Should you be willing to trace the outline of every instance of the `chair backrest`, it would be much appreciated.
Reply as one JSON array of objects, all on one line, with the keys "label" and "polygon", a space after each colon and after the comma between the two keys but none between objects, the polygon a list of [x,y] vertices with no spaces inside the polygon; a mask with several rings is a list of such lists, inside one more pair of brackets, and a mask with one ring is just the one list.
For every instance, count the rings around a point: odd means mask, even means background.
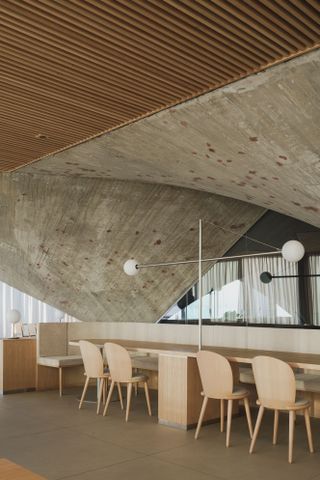
[{"label": "chair backrest", "polygon": [[199,369],[204,395],[211,398],[222,399],[232,394],[233,389],[233,375],[231,366],[228,360],[221,355],[214,352],[201,350],[197,354],[197,361]]},{"label": "chair backrest", "polygon": [[296,387],[294,374],[292,368],[285,362],[276,358],[265,356],[258,356],[253,359],[253,372],[259,401],[265,408],[278,409],[286,408],[295,403],[296,393]]},{"label": "chair backrest", "polygon": [[117,344],[108,342],[104,344],[104,349],[108,364],[112,380],[116,382],[128,382],[132,377],[132,364],[130,356],[127,350],[123,347]]},{"label": "chair backrest", "polygon": [[94,378],[101,377],[103,374],[104,367],[101,353],[98,347],[91,342],[83,340],[79,340],[80,349],[84,365],[85,372],[88,377]]}]

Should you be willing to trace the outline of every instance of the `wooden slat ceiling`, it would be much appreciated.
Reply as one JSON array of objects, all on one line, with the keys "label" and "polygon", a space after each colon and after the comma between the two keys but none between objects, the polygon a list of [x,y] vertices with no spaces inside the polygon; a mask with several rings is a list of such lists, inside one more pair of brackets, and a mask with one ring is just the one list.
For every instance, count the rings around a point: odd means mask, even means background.
[{"label": "wooden slat ceiling", "polygon": [[319,46],[320,34],[320,0],[81,0],[0,0],[0,171],[9,171],[96,135],[114,129],[157,111],[261,70],[268,66]]}]

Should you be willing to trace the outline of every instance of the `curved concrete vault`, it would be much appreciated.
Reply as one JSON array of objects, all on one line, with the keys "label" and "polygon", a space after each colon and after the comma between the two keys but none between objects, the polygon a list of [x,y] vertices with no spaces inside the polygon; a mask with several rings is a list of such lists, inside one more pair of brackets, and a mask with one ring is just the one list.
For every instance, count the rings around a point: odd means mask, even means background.
[{"label": "curved concrete vault", "polygon": [[[193,282],[197,274],[197,266],[146,270],[134,278],[126,276],[122,269],[124,261],[133,256],[142,262],[196,258],[198,253],[197,236],[198,217],[210,221],[204,227],[204,254],[212,256],[222,255],[264,212],[262,208],[231,199],[198,191],[170,186],[102,179],[55,176],[16,173],[1,175],[0,180],[0,218],[2,227],[0,231],[0,278],[7,283],[84,321],[156,321]],[[224,232],[212,223],[225,227],[233,233]]]},{"label": "curved concrete vault", "polygon": [[320,146],[319,135],[320,111],[320,50],[312,52],[235,83],[154,115],[130,125],[39,161],[20,170],[25,172],[63,175],[73,177],[91,177],[133,180],[186,187],[235,198],[289,215],[320,227]]}]

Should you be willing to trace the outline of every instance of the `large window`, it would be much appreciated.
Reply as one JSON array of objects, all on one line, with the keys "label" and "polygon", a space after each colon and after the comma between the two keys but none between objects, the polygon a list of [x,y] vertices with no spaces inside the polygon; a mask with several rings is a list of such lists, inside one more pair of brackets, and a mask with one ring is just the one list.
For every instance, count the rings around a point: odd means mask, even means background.
[{"label": "large window", "polygon": [[260,281],[260,273],[267,271],[275,275],[298,275],[298,267],[296,263],[289,263],[284,261],[282,257],[278,256],[271,257],[253,257],[242,260],[243,268],[244,308],[244,315],[248,323],[271,324],[283,324],[298,325],[300,321],[299,312],[299,299],[298,278],[279,278],[273,279],[268,285]]},{"label": "large window", "polygon": [[75,321],[75,319],[61,311],[26,294],[10,286],[3,282],[0,282],[0,307],[1,311],[0,334],[0,338],[10,337],[12,333],[12,326],[7,320],[7,314],[9,310],[14,309],[19,311],[21,315],[21,322],[24,324],[30,323],[51,322],[66,322]]},{"label": "large window", "polygon": [[[223,323],[248,325],[253,324],[265,325],[320,326],[320,277],[298,277],[306,267],[311,274],[320,274],[320,255],[306,255],[303,261],[305,266],[284,261],[281,255],[273,255],[222,261],[215,264],[203,277],[202,283],[203,293],[203,323]],[[160,322],[197,323],[199,303],[198,294],[198,284],[196,283],[166,314]],[[269,272],[274,275],[284,275],[286,278],[275,278],[267,285],[260,280],[260,274],[265,271]],[[308,302],[303,300],[303,291],[307,291]]]}]

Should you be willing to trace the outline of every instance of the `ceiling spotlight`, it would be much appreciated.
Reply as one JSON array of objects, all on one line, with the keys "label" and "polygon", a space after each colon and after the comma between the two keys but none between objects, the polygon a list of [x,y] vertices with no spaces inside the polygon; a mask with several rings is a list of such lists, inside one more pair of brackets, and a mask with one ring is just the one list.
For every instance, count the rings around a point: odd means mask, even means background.
[{"label": "ceiling spotlight", "polygon": [[48,136],[44,134],[40,133],[36,134],[35,137],[36,139],[40,139],[43,140],[48,139]]}]

